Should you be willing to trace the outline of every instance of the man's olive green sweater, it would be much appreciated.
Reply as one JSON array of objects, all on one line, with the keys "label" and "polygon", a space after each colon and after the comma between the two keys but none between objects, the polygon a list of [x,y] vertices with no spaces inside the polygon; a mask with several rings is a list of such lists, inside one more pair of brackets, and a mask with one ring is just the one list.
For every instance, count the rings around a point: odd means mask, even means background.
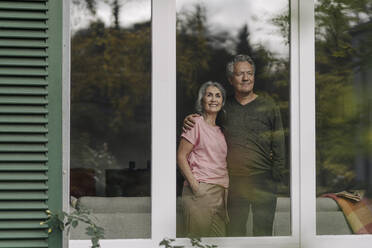
[{"label": "man's olive green sweater", "polygon": [[260,174],[264,172],[271,172],[275,179],[281,179],[281,175],[285,161],[285,149],[283,127],[279,109],[271,98],[262,96],[258,96],[255,100],[245,105],[241,105],[234,97],[228,98],[225,105],[226,117],[222,124],[225,136],[228,146],[228,152],[227,159],[230,176],[248,176]]}]

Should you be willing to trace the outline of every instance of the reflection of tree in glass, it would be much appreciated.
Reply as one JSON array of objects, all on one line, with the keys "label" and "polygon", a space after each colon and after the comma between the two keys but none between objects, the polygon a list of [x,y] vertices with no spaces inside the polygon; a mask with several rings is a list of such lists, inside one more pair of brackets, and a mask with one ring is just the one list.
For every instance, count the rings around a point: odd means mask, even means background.
[{"label": "reflection of tree in glass", "polygon": [[[203,82],[212,80],[222,83],[230,95],[232,94],[232,89],[226,78],[225,68],[226,64],[231,58],[233,54],[242,53],[248,54],[255,60],[256,66],[256,73],[255,88],[259,94],[268,94],[278,102],[282,112],[284,127],[288,131],[289,121],[289,111],[288,107],[289,99],[289,62],[288,58],[281,58],[275,55],[262,45],[252,45],[248,28],[248,25],[243,25],[237,37],[232,36],[230,30],[215,32],[208,20],[205,6],[199,4],[188,10],[182,10],[177,13],[177,117],[177,122],[180,126],[184,117],[188,114],[194,112],[194,103],[197,90]],[[288,168],[287,168],[284,174],[288,174]],[[288,12],[283,14],[288,16]],[[288,192],[288,188],[283,191]],[[286,134],[288,140],[288,132]],[[289,147],[287,150],[289,155]]]},{"label": "reflection of tree in glass", "polygon": [[[150,22],[136,24],[130,28],[119,27],[114,23],[114,27],[105,27],[104,23],[98,20],[91,23],[87,28],[76,31],[73,35],[71,41],[71,65],[72,69],[71,78],[71,141],[72,145],[71,156],[71,167],[83,167],[80,162],[95,158],[88,151],[98,152],[106,141],[109,146],[107,152],[118,159],[118,164],[122,164],[124,145],[135,136],[138,143],[143,144],[141,149],[149,151],[150,141],[151,77],[151,41]],[[115,11],[120,11],[119,7]]]},{"label": "reflection of tree in glass", "polygon": [[[365,137],[366,133],[361,134],[362,117],[367,111],[371,111],[364,107],[366,96],[358,94],[356,74],[360,73],[366,65],[364,56],[369,53],[369,62],[372,50],[370,45],[364,49],[363,54],[358,53],[359,45],[355,45],[355,40],[352,34],[353,30],[363,23],[370,22],[372,17],[372,2],[367,0],[363,1],[355,0],[318,0],[316,6],[316,104],[317,114],[316,119],[317,131],[316,135],[317,143],[317,186],[318,193],[329,191],[338,191],[358,187],[364,187],[356,179],[356,160],[360,153],[370,148],[360,142],[360,137]],[[371,27],[364,37],[371,41]],[[365,181],[361,183],[369,183]]]},{"label": "reflection of tree in glass", "polygon": [[116,159],[110,152],[108,148],[108,144],[103,142],[102,147],[100,147],[96,150],[87,146],[86,149],[88,155],[84,157],[88,160],[84,163],[90,164],[90,168],[95,168],[96,173],[101,174],[103,169],[108,168],[106,167],[114,168],[118,166],[117,163]]},{"label": "reflection of tree in glass", "polygon": [[[71,64],[72,68],[71,82],[72,90],[71,134],[73,147],[71,158],[72,165],[77,163],[84,147],[88,147],[97,150],[99,146],[105,142],[109,144],[110,151],[117,158],[119,165],[122,155],[122,148],[125,141],[151,136],[150,131],[151,71],[151,44],[150,23],[137,24],[130,28],[119,27],[113,23],[113,27],[106,27],[100,20],[90,23],[89,27],[76,31],[72,38]],[[193,107],[196,93],[201,83],[211,80],[220,82],[232,93],[226,78],[225,71],[226,62],[236,53],[249,53],[256,61],[256,90],[261,94],[268,94],[280,104],[288,145],[289,109],[289,59],[277,56],[262,45],[252,45],[248,25],[243,25],[237,37],[232,36],[230,30],[213,32],[208,20],[205,7],[197,4],[192,11],[177,13],[177,123],[180,124],[185,115],[194,111]],[[271,21],[282,28],[284,37],[288,38],[288,25],[289,17],[288,13],[283,13]],[[94,1],[88,1],[90,8],[95,9]],[[143,144],[151,142],[147,137]],[[115,16],[115,8],[111,14]],[[121,8],[116,8],[120,12]],[[288,146],[288,155],[290,150]]]},{"label": "reflection of tree in glass", "polygon": [[[123,23],[123,17],[127,17],[134,14],[131,8],[126,7],[131,4],[132,6],[137,7],[142,3],[146,2],[149,3],[152,1],[148,0],[73,0],[70,8],[71,26],[72,33],[79,29],[87,27],[91,22],[95,22],[99,21],[101,17],[106,20],[105,23],[107,26],[112,24],[114,28],[118,29],[120,26],[132,24],[132,21],[127,22]],[[150,11],[148,14],[148,19],[150,19]],[[111,13],[107,13],[109,9]]]}]

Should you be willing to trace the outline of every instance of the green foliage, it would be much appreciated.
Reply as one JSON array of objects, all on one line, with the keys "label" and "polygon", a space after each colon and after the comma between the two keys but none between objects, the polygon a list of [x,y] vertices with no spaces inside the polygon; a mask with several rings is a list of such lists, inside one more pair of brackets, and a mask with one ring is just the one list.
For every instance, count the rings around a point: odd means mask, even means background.
[{"label": "green foliage", "polygon": [[182,87],[181,93],[182,91],[186,97],[195,96],[200,84],[205,82],[201,82],[201,77],[204,72],[209,70],[209,62],[211,55],[211,48],[208,40],[209,32],[206,22],[206,10],[204,6],[200,5],[195,5],[193,12],[188,12],[182,13],[177,16],[177,73],[178,85]]},{"label": "green foliage", "polygon": [[172,245],[172,243],[176,240],[174,239],[170,239],[164,238],[159,244],[159,246],[164,246],[166,248],[184,248],[184,246],[180,246]]},{"label": "green foliage", "polygon": [[71,81],[72,93],[71,99],[72,103],[79,103],[84,102],[104,106],[109,110],[109,127],[116,131],[123,127],[123,122],[134,118],[136,106],[145,104],[150,93],[150,61],[151,56],[150,29],[149,23],[134,30],[118,30],[104,27],[104,23],[97,22],[92,24],[88,30],[82,30],[76,33],[72,40],[72,61],[71,65],[74,69],[72,75]]},{"label": "green foliage", "polygon": [[215,245],[207,245],[209,244],[204,245],[201,240],[201,238],[191,238],[190,241],[192,245],[192,247],[205,248],[217,248],[217,246]]},{"label": "green foliage", "polygon": [[95,172],[99,174],[102,173],[105,168],[109,166],[111,168],[119,168],[117,161],[114,155],[109,151],[108,144],[104,143],[96,149],[89,146],[87,141],[85,141],[86,136],[82,135],[81,139],[74,139],[74,141],[79,141],[83,143],[77,144],[72,144],[72,148],[79,147],[80,150],[76,151],[73,151],[74,153],[73,163],[79,164],[80,168],[91,168],[95,170]]},{"label": "green foliage", "polygon": [[68,234],[71,228],[76,228],[80,223],[84,223],[87,225],[86,229],[86,233],[91,239],[91,244],[92,244],[91,248],[100,248],[99,240],[104,238],[104,229],[96,224],[96,220],[94,218],[91,214],[90,211],[81,207],[76,210],[70,213],[62,212],[58,213],[54,213],[47,209],[48,218],[46,222],[39,223],[42,225],[47,224],[49,227],[49,234],[53,230],[57,228],[62,231],[66,230]]},{"label": "green foliage", "polygon": [[[72,145],[71,154],[71,168],[82,167],[96,167],[88,157],[99,150],[103,143],[108,143],[109,153],[116,158],[119,165],[124,159],[122,149],[129,140],[142,138],[143,148],[150,147],[150,140],[142,137],[150,137],[151,109],[151,26],[149,22],[137,24],[130,28],[124,28],[117,25],[113,27],[108,27],[102,22],[98,20],[91,23],[89,27],[76,31],[71,39],[71,65],[72,69],[71,80],[71,141]],[[210,26],[205,6],[197,3],[192,10],[179,12],[177,16],[177,113],[178,123],[188,114],[195,111],[193,107],[197,91],[201,84],[207,81],[216,81],[221,83],[227,88],[228,94],[232,95],[232,89],[226,78],[225,68],[226,64],[236,52],[250,54],[256,62],[256,82],[255,89],[261,94],[268,94],[274,98],[281,108],[285,128],[289,128],[289,58],[279,58],[263,46],[257,45],[253,46],[247,25],[243,25],[237,38],[227,31],[216,32]],[[112,7],[112,16],[118,15],[115,11],[124,10],[113,0],[107,1]],[[287,12],[283,18],[278,17],[278,23],[284,24],[289,17]],[[94,7],[95,1],[88,1],[90,5]]]},{"label": "green foliage", "polygon": [[[190,242],[192,246],[192,247],[203,248],[216,248],[219,246],[213,245],[203,244],[201,238],[190,238]],[[159,244],[159,246],[164,246],[164,248],[184,248],[184,246],[171,245],[176,240],[174,239],[170,239],[164,238]]]},{"label": "green foliage", "polygon": [[250,44],[249,41],[250,35],[248,30],[248,26],[246,23],[240,30],[238,34],[238,41],[236,47],[236,53],[239,54],[245,54],[252,55],[253,53],[253,49]]},{"label": "green foliage", "polygon": [[150,24],[146,23],[127,29],[106,28],[100,21],[91,23],[88,29],[79,30],[72,38],[71,64],[72,68],[71,81],[71,134],[73,147],[72,152],[72,166],[81,166],[79,160],[87,163],[92,149],[97,151],[103,143],[108,143],[110,151],[118,160],[122,159],[120,147],[123,147],[123,142],[127,142],[129,136],[134,134],[143,133],[151,118],[150,106],[151,102],[151,45]]},{"label": "green foliage", "polygon": [[287,11],[283,11],[285,12],[281,13],[273,18],[272,17],[271,23],[279,27],[280,33],[285,40],[285,44],[288,45],[290,44],[290,13]]},{"label": "green foliage", "polygon": [[[318,0],[316,6],[316,114],[317,174],[318,194],[355,188],[360,186],[356,180],[355,167],[355,158],[366,149],[366,144],[362,144],[360,136],[362,121],[361,116],[368,112],[368,108],[363,107],[366,97],[358,93],[355,87],[356,81],[355,75],[358,71],[368,67],[366,54],[372,55],[372,50],[370,45],[364,47],[360,53],[361,45],[353,42],[353,30],[368,20],[364,16],[372,17],[371,6],[371,1],[341,0]],[[371,35],[366,34],[365,38],[371,39]]]}]

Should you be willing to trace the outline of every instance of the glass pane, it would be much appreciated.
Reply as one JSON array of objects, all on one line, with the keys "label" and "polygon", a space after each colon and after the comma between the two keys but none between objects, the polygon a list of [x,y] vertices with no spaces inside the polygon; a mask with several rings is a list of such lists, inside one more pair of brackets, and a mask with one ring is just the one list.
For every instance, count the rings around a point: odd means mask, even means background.
[{"label": "glass pane", "polygon": [[[90,216],[96,219],[97,224],[105,229],[105,239],[151,238],[151,0],[130,1],[126,0],[108,0],[81,1],[72,1],[71,12],[72,33],[71,38],[71,154],[70,189],[72,210],[86,208],[91,212]],[[90,239],[85,233],[86,226],[81,225],[72,230],[71,239]]]},{"label": "glass pane", "polygon": [[[201,1],[177,0],[177,125],[178,135],[177,214],[177,237],[194,236],[284,236],[291,235],[290,190],[289,180],[290,170],[290,114],[289,105],[290,82],[289,33],[290,27],[289,0],[241,1]],[[194,125],[189,131],[182,132],[183,119],[193,112],[201,115],[193,117]],[[244,55],[249,55],[254,61],[255,69],[249,59]],[[226,74],[226,64],[235,59],[228,68]],[[224,96],[222,87],[227,92]]]},{"label": "glass pane", "polygon": [[372,66],[372,1],[351,0],[347,1],[339,0],[316,0],[316,7],[316,97],[316,175],[317,207],[317,235],[331,235],[372,233],[372,202],[370,198],[372,194],[372,141]]}]

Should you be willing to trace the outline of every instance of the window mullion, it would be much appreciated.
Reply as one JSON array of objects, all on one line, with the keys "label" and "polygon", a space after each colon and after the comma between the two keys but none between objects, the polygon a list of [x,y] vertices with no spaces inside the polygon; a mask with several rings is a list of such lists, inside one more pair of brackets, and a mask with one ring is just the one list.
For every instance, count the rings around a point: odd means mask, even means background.
[{"label": "window mullion", "polygon": [[152,17],[152,238],[155,243],[165,237],[176,237],[176,132],[176,28],[176,1],[172,0],[153,0]]},{"label": "window mullion", "polygon": [[290,89],[291,93],[290,108],[291,109],[290,116],[290,135],[291,139],[290,143],[291,157],[290,163],[291,183],[291,229],[292,235],[297,242],[299,242],[300,216],[300,177],[300,154],[299,156],[300,148],[300,138],[299,133],[300,129],[299,112],[300,114],[299,99],[299,58],[299,10],[298,1],[290,1],[290,43],[290,62],[291,66],[290,79]]},{"label": "window mullion", "polygon": [[304,0],[299,0],[299,54],[300,88],[300,163],[301,167],[300,174],[301,185],[300,220],[301,247],[315,247],[312,242],[315,235],[316,225],[316,219],[315,208],[316,204],[315,191],[315,134],[315,78],[314,23],[314,1]]}]

